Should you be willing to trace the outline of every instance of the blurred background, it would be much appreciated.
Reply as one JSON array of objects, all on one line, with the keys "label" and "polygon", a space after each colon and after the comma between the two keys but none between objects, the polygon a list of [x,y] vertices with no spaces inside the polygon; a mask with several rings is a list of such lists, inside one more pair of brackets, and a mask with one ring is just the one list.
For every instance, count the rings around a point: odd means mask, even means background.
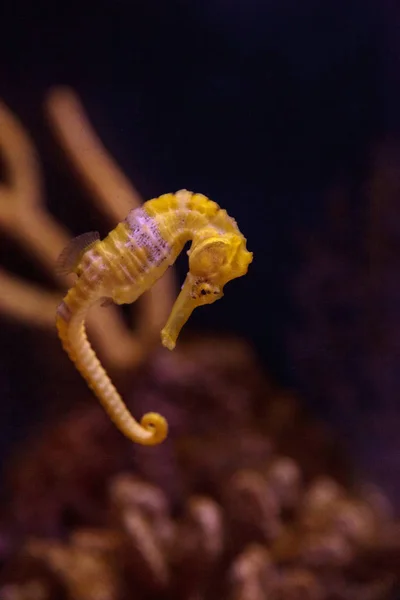
[{"label": "blurred background", "polygon": [[[134,598],[301,598],[395,598],[399,563],[397,517],[400,510],[400,172],[399,115],[400,87],[399,6],[391,0],[211,1],[29,3],[17,0],[0,8],[0,328],[1,557],[4,600],[114,600]],[[135,416],[157,409],[171,421],[170,439],[159,449],[134,448],[115,431],[62,350],[54,326],[54,311],[69,282],[54,275],[54,261],[71,236],[97,229],[103,237],[131,208],[147,199],[183,188],[204,193],[235,217],[255,257],[247,276],[229,284],[222,302],[194,312],[173,354],[160,347],[159,334],[187,269],[186,256],[137,306],[94,310],[88,325],[92,343]]]}]

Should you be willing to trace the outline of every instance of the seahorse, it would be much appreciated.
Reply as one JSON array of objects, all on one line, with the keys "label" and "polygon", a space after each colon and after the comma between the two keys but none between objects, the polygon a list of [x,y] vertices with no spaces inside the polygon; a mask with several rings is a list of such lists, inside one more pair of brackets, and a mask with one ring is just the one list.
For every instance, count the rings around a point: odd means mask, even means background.
[{"label": "seahorse", "polygon": [[225,284],[235,278],[245,275],[254,255],[246,249],[246,239],[239,230],[237,223],[215,202],[201,194],[180,190],[174,194],[169,193],[147,201],[140,207],[134,209],[102,240],[97,232],[84,233],[71,241],[58,258],[56,269],[59,273],[73,272],[78,277],[56,310],[56,325],[63,347],[118,429],[132,441],[145,445],[160,444],[168,435],[168,423],[162,415],[152,412],[144,414],[140,423],[134,419],[90,345],[85,329],[85,317],[90,308],[97,303],[130,304],[151,287],[175,261],[187,242],[193,240],[187,253],[189,257],[189,271],[161,335],[162,344],[169,350],[173,350],[181,330],[196,307],[212,303],[221,298]]}]

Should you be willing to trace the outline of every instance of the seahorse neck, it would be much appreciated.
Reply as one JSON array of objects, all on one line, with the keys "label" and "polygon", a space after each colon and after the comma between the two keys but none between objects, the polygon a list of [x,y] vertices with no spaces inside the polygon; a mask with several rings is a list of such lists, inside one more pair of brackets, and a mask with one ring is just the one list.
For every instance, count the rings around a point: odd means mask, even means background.
[{"label": "seahorse neck", "polygon": [[195,242],[198,238],[202,239],[224,233],[223,231],[213,225],[205,215],[189,209],[183,209],[173,212],[159,216],[163,229],[168,232],[168,236],[173,246],[177,249],[178,253],[182,250],[186,243],[190,241]]},{"label": "seahorse neck", "polygon": [[153,200],[148,203],[148,212],[156,219],[161,233],[173,249],[173,254],[180,253],[186,242],[193,240],[194,244],[198,240],[219,235],[224,235],[229,232],[239,233],[236,222],[215,202],[200,194],[195,194],[186,190],[181,190],[175,194],[169,194]]}]

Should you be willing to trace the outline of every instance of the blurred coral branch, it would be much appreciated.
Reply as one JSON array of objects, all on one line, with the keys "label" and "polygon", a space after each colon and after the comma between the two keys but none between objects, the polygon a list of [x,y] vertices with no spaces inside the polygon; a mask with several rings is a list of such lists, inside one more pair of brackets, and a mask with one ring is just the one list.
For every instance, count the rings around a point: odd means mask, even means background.
[{"label": "blurred coral branch", "polygon": [[75,169],[82,183],[90,191],[90,196],[96,203],[96,208],[101,209],[109,219],[117,222],[123,219],[131,208],[141,204],[142,198],[106,150],[88,121],[82,105],[71,89],[64,87],[56,87],[49,92],[45,103],[50,125],[52,129]]},{"label": "blurred coral branch", "polygon": [[0,313],[12,316],[13,318],[24,322],[35,323],[35,325],[49,328],[54,326],[54,314],[55,308],[59,299],[59,295],[48,293],[43,291],[37,286],[23,282],[20,278],[15,277],[9,274],[4,270],[0,269]]},{"label": "blurred coral branch", "polygon": [[[33,256],[50,274],[59,287],[68,287],[71,278],[57,276],[54,271],[55,260],[72,236],[46,210],[43,204],[42,178],[39,160],[34,144],[18,120],[4,103],[0,102],[0,150],[5,166],[5,181],[0,188],[0,229],[17,242],[29,256]],[[102,211],[111,222],[111,226],[125,217],[128,211],[142,202],[139,195],[104,148],[94,132],[76,95],[70,88],[59,87],[49,91],[45,105],[50,124],[57,138],[77,169],[81,180],[90,191],[96,208]],[[171,305],[174,286],[173,271],[169,271],[138,303],[137,326],[134,334],[126,327],[121,314],[116,307],[94,309],[88,317],[88,330],[103,360],[109,367],[130,368],[139,364],[158,340],[160,330],[165,322]],[[55,311],[61,296],[24,281],[0,269],[0,312],[9,317],[37,326],[53,328]]]}]

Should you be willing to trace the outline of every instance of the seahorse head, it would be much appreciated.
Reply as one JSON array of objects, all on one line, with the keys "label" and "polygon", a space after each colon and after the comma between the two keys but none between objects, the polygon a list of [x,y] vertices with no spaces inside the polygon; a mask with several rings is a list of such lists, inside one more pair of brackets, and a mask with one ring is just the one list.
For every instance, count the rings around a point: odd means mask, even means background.
[{"label": "seahorse head", "polygon": [[227,282],[246,274],[249,266],[253,259],[253,254],[246,249],[246,239],[238,232],[230,232],[217,235],[213,231],[213,235],[194,238],[191,248],[188,252],[189,258],[189,271],[178,297],[174,305],[167,323],[161,334],[163,344],[170,349],[174,348],[179,334],[182,328],[195,308],[202,305],[210,304],[223,297],[223,289]]}]

